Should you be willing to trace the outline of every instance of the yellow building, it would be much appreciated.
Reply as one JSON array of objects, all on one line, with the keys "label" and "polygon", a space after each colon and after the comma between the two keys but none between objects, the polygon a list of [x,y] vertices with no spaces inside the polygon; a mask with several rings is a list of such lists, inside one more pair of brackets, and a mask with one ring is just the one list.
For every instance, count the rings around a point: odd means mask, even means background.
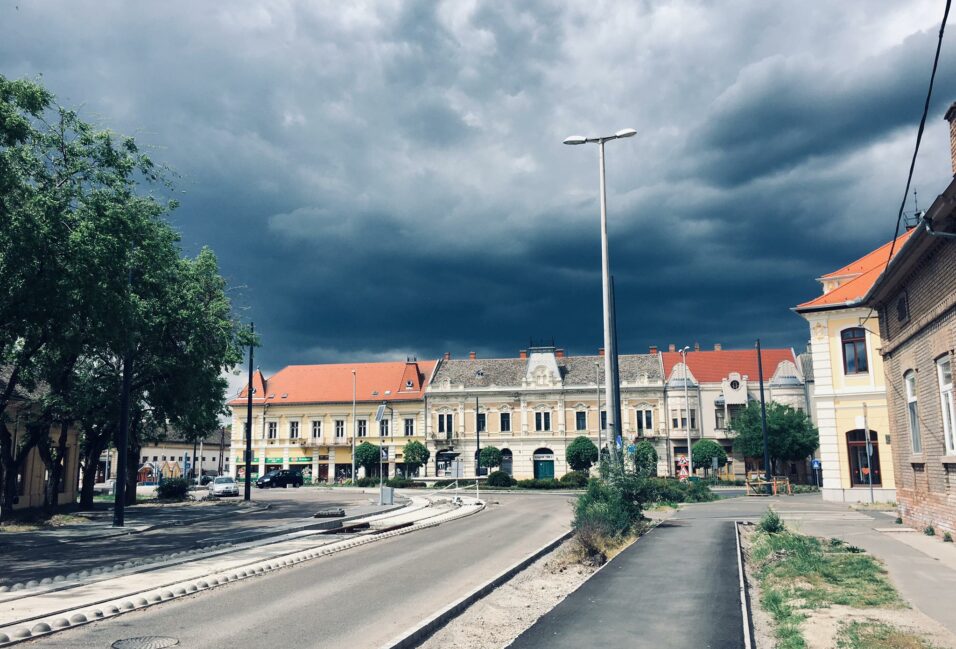
[{"label": "yellow building", "polygon": [[[437,362],[409,359],[405,362],[392,362],[288,366],[269,378],[257,370],[253,379],[252,454],[251,475],[257,477],[272,469],[298,469],[308,481],[325,482],[352,478],[352,446],[366,442],[382,447],[387,458],[383,468],[387,476],[403,473],[402,448],[413,439],[424,444],[426,423],[424,394]],[[239,479],[245,476],[244,448],[247,412],[247,387],[229,405],[232,411],[232,428],[230,473]],[[384,406],[384,415],[380,420],[376,417],[379,406]]]},{"label": "yellow building", "polygon": [[884,269],[891,247],[897,252],[909,236],[908,231],[893,244],[889,243],[844,267],[819,278],[824,294],[793,309],[808,321],[815,384],[813,397],[820,436],[820,454],[823,499],[841,502],[868,502],[871,496],[877,501],[896,501],[896,494],[883,363],[880,353],[880,337],[876,312],[863,305],[862,300]]}]

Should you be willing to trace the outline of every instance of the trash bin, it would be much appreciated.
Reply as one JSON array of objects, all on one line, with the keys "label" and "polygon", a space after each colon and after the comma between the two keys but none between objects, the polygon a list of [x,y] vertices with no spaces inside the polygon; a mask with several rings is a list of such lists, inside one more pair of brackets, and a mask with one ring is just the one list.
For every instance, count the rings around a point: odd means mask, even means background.
[{"label": "trash bin", "polygon": [[381,504],[386,505],[390,505],[394,504],[394,489],[386,486],[381,486]]}]

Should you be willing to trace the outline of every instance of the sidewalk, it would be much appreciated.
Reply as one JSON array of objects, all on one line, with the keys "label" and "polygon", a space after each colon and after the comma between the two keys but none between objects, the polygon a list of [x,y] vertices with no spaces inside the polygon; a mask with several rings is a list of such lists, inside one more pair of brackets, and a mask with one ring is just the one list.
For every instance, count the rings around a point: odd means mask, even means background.
[{"label": "sidewalk", "polygon": [[845,504],[824,502],[817,496],[813,501],[802,497],[784,498],[773,504],[787,523],[795,530],[806,534],[838,538],[862,548],[884,562],[891,580],[906,600],[915,608],[937,621],[956,634],[956,617],[953,613],[953,603],[956,599],[956,548],[953,543],[943,543],[939,537],[927,537],[922,532],[895,524],[896,513],[851,509]]}]

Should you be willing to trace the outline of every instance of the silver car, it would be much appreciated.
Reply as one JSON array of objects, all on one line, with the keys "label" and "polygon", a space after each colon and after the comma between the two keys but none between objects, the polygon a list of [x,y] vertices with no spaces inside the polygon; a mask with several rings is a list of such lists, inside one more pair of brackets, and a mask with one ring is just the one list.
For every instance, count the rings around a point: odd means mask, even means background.
[{"label": "silver car", "polygon": [[215,478],[209,485],[209,494],[215,496],[227,496],[231,495],[236,496],[240,495],[238,485],[232,476],[221,476]]}]

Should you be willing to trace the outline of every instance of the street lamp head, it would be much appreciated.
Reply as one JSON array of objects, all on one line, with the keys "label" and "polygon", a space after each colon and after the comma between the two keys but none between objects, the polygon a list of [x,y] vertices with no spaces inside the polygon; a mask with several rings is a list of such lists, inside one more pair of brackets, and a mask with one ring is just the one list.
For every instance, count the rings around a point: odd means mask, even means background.
[{"label": "street lamp head", "polygon": [[636,130],[631,128],[626,128],[619,131],[615,133],[615,138],[627,138],[636,135]]},{"label": "street lamp head", "polygon": [[563,143],[567,145],[578,145],[583,144],[587,142],[587,138],[583,136],[578,135],[574,135],[564,139]]}]

